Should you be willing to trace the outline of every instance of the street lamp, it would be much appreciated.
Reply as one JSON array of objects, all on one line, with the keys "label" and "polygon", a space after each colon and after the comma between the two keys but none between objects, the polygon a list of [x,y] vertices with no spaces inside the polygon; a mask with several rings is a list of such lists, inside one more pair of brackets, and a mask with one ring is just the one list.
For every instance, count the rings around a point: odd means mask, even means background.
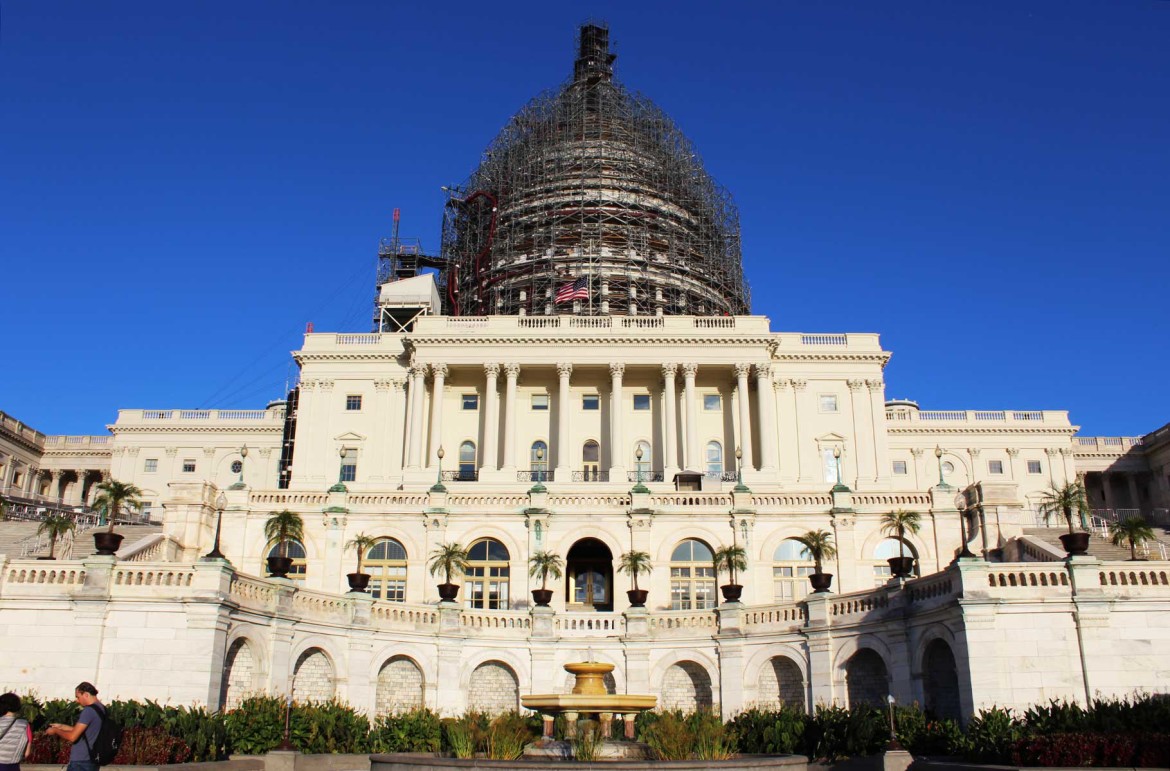
[{"label": "street lamp", "polygon": [[432,485],[431,492],[446,492],[446,488],[442,483],[442,462],[445,455],[445,449],[441,446],[437,449],[438,466],[437,479],[435,485]]},{"label": "street lamp", "polygon": [[245,443],[238,451],[241,459],[240,462],[240,471],[238,480],[228,489],[236,490],[245,488],[244,477],[244,469],[246,458],[249,452]]},{"label": "street lamp", "polygon": [[202,559],[203,561],[220,560],[228,561],[224,555],[220,552],[220,541],[223,512],[227,505],[227,496],[221,491],[215,502],[217,510],[217,520],[213,546],[212,551],[206,554]]},{"label": "street lamp", "polygon": [[632,491],[635,493],[650,493],[643,483],[643,471],[641,462],[645,453],[640,445],[636,449],[635,455],[636,459],[636,484]]},{"label": "street lamp", "polygon": [[736,447],[735,454],[737,465],[737,483],[733,490],[735,492],[741,493],[750,492],[749,488],[744,485],[742,477],[742,460],[743,454],[741,446]]},{"label": "street lamp", "polygon": [[835,461],[835,469],[837,478],[836,483],[839,486],[843,486],[841,464],[840,459],[842,454],[840,446],[834,446],[833,454]]},{"label": "street lamp", "polygon": [[349,450],[346,446],[339,447],[339,471],[337,483],[330,488],[329,492],[348,492],[344,483],[345,461],[349,454]]},{"label": "street lamp", "polygon": [[938,463],[939,481],[939,487],[945,488],[950,486],[945,481],[944,477],[942,459],[943,455],[943,451],[940,446],[936,445],[934,454]]},{"label": "street lamp", "polygon": [[961,550],[957,557],[961,559],[964,558],[973,558],[976,556],[968,549],[968,538],[966,520],[967,509],[966,502],[966,496],[961,493],[955,497],[955,504],[960,516],[961,546]]},{"label": "street lamp", "polygon": [[895,715],[894,711],[895,697],[891,694],[887,696],[890,731],[890,740],[887,746],[887,752],[892,751],[904,751],[904,749],[898,740],[896,735],[895,724]]}]

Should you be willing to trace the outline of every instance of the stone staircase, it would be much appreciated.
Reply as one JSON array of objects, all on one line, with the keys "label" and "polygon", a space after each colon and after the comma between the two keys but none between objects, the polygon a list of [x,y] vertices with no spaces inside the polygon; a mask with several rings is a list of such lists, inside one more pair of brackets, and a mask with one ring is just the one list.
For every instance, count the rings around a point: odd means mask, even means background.
[{"label": "stone staircase", "polygon": [[[1126,546],[1114,546],[1104,537],[1095,532],[1090,537],[1088,554],[1104,561],[1126,561],[1130,559],[1130,549]],[[1054,547],[1058,551],[1063,552],[1064,548],[1059,539],[1060,535],[1068,531],[1062,528],[1027,528],[1023,530],[1024,534],[1045,542]],[[1154,527],[1154,532],[1158,542],[1164,545],[1170,553],[1170,533],[1159,527]],[[1145,556],[1151,559],[1161,559],[1160,550],[1151,543],[1148,555],[1144,555],[1140,547],[1138,553],[1139,558]]]},{"label": "stone staircase", "polygon": [[[9,520],[0,522],[0,553],[11,559],[21,559],[21,542],[30,537],[35,537],[39,522],[31,521]],[[124,536],[123,549],[148,536],[163,531],[162,525],[119,525],[115,530]],[[93,530],[77,533],[72,554],[72,559],[82,559],[94,554]],[[47,556],[49,550],[47,546],[29,557]]]}]

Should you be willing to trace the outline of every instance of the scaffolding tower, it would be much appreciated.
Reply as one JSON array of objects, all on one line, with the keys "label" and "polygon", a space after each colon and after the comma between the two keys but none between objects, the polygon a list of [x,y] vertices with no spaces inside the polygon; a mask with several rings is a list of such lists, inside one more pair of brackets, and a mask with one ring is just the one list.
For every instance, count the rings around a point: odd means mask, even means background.
[{"label": "scaffolding tower", "polygon": [[539,96],[517,113],[486,150],[481,163],[464,185],[451,190],[444,216],[441,255],[431,260],[443,271],[441,286],[443,312],[452,315],[721,315],[750,313],[750,294],[743,276],[738,213],[728,193],[707,174],[693,146],[663,110],[615,82],[607,27],[588,23],[579,29],[578,54],[571,79],[560,87]]}]

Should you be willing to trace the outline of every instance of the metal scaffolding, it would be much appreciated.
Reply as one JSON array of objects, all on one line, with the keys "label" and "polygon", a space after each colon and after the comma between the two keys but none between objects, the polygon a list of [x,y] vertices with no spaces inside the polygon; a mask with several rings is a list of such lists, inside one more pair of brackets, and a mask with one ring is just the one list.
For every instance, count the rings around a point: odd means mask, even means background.
[{"label": "metal scaffolding", "polygon": [[728,193],[708,176],[692,144],[661,109],[615,82],[607,28],[589,23],[579,29],[579,51],[572,78],[559,88],[537,97],[513,117],[484,153],[483,160],[464,185],[451,191],[445,211],[442,239],[443,309],[449,315],[548,315],[565,312],[580,315],[720,315],[750,313],[749,291],[743,277],[738,213]]}]

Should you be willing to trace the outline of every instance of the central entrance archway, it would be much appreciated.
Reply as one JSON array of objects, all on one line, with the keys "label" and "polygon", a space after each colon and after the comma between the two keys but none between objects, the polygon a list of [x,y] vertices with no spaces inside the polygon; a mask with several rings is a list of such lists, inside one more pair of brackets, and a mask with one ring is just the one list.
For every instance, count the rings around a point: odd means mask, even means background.
[{"label": "central entrance archway", "polygon": [[613,557],[609,548],[600,540],[593,538],[585,538],[576,542],[570,549],[566,559],[568,580],[566,584],[566,605],[569,610],[591,611],[613,611]]}]

